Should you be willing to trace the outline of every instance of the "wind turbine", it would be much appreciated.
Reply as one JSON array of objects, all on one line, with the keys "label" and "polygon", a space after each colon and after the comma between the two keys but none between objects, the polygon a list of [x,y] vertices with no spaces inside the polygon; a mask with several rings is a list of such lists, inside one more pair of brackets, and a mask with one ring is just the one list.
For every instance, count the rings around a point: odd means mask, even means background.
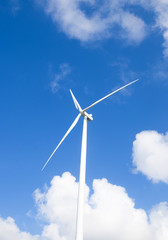
[{"label": "wind turbine", "polygon": [[81,151],[80,170],[79,180],[78,197],[77,209],[76,236],[76,240],[83,240],[83,221],[84,201],[84,192],[85,184],[86,164],[86,158],[87,138],[87,121],[93,121],[92,114],[87,114],[89,113],[85,112],[100,102],[104,100],[112,95],[117,92],[134,83],[138,81],[140,79],[137,79],[125,85],[105,96],[84,109],[82,109],[71,90],[70,91],[73,100],[76,108],[79,112],[79,113],[70,127],[59,143],[50,156],[43,167],[42,170],[44,169],[58,148],[67,136],[70,133],[77,123],[81,115],[82,116],[84,117],[83,126],[82,140]]}]

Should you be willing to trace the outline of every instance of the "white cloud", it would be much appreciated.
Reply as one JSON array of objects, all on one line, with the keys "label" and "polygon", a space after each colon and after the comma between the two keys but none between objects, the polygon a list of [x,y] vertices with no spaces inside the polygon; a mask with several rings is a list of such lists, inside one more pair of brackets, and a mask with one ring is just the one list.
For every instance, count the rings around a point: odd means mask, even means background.
[{"label": "white cloud", "polygon": [[37,235],[33,236],[29,233],[20,231],[20,230],[15,223],[14,219],[13,219],[10,217],[9,217],[6,219],[0,218],[0,239],[3,240],[39,240],[39,236]]},{"label": "white cloud", "polygon": [[[93,180],[93,193],[89,196],[89,190],[86,185],[85,204],[84,231],[84,240],[109,240],[113,239],[118,240],[141,240],[145,239],[150,240],[167,240],[168,234],[167,224],[168,218],[168,208],[167,203],[161,203],[153,208],[148,216],[144,209],[136,209],[134,202],[128,195],[126,191],[123,187],[114,185],[110,183],[105,179]],[[46,191],[42,192],[39,190],[35,190],[35,197],[38,208],[39,218],[47,220],[48,225],[45,230],[49,237],[48,240],[53,239],[54,234],[53,231],[55,231],[55,240],[74,240],[76,220],[75,222],[77,191],[78,185],[73,176],[69,173],[65,173],[60,177],[56,175],[51,182],[51,186]]]},{"label": "white cloud", "polygon": [[[89,189],[86,185],[85,204],[84,229],[84,240],[109,240],[113,239],[118,240],[168,240],[168,204],[165,202],[154,206],[148,216],[145,210],[136,208],[133,200],[128,195],[125,188],[110,183],[105,179],[98,179],[93,181],[93,193],[89,195]],[[38,218],[45,223],[41,235],[34,236],[28,233],[22,232],[19,229],[12,218],[4,219],[0,218],[0,239],[3,240],[74,240],[76,223],[76,208],[78,184],[75,179],[70,173],[66,172],[61,176],[56,176],[52,179],[51,184],[44,192],[37,189],[34,194],[38,211]]]},{"label": "white cloud", "polygon": [[135,209],[134,205],[134,201],[130,198],[123,187],[110,184],[105,178],[101,180],[94,180],[93,187],[94,193],[89,200],[85,219],[86,225],[85,231],[87,236],[86,239],[90,239],[99,240],[105,239],[109,240],[114,239],[118,240],[119,239],[128,240],[138,239],[136,240],[145,239],[150,239],[151,235],[150,231],[148,231],[148,226],[147,215],[143,209]]},{"label": "white cloud", "polygon": [[129,13],[130,12],[123,12],[121,15],[121,26],[123,29],[124,30],[122,34],[123,38],[127,38],[130,42],[130,40],[136,42],[141,42],[145,36],[146,34],[145,24],[142,19],[139,18],[134,15]]},{"label": "white cloud", "polygon": [[[153,24],[147,22],[143,19],[143,15],[133,13],[137,6],[142,8],[146,11],[151,13],[154,15],[155,23],[155,27],[160,28],[164,41],[163,45],[164,47],[164,56],[168,58],[168,0],[152,0],[148,1],[142,0],[107,0],[103,1],[95,0],[42,0],[44,1],[35,0],[41,5],[43,1],[43,6],[47,14],[50,15],[59,28],[71,38],[78,39],[83,42],[87,42],[91,40],[97,40],[114,37],[127,39],[127,43],[140,43],[150,31],[153,32]],[[131,7],[131,10],[128,9]]]},{"label": "white cloud", "polygon": [[[111,36],[115,37],[120,36],[130,42],[138,43],[143,40],[146,34],[144,21],[137,16],[123,8],[127,2],[126,0],[121,0],[115,1],[107,0],[103,2],[103,4],[98,1],[94,0],[43,0],[44,8],[47,14],[51,16],[53,20],[60,28],[63,31],[71,38],[75,38],[81,41],[86,42],[92,40],[102,39],[111,37]],[[86,13],[89,8],[90,14]],[[118,30],[115,30],[117,26]]]},{"label": "white cloud", "polygon": [[53,78],[54,78],[53,81],[50,82],[50,86],[53,93],[57,92],[59,90],[60,86],[60,81],[64,80],[67,76],[68,75],[70,74],[71,70],[70,66],[66,63],[62,63],[64,64],[60,64],[59,69],[60,70],[59,73],[56,73]]},{"label": "white cloud", "polygon": [[140,5],[146,9],[148,11],[153,12],[153,13],[155,16],[155,22],[154,26],[150,26],[153,28],[159,28],[161,33],[163,36],[164,42],[163,44],[164,50],[163,52],[165,57],[168,57],[168,13],[168,1],[166,0],[153,0],[147,1],[143,0],[137,1],[139,0],[131,0],[138,5]]},{"label": "white cloud", "polygon": [[168,203],[164,202],[162,202],[153,208],[150,214],[150,219],[151,225],[152,225],[155,232],[155,236],[156,240],[164,239],[168,239],[168,233],[167,229],[168,223]]},{"label": "white cloud", "polygon": [[161,181],[167,183],[168,183],[168,132],[164,135],[159,133],[155,131],[142,131],[136,135],[136,139],[133,143],[133,164],[135,165],[136,169],[137,172],[141,172],[154,182],[158,182]]},{"label": "white cloud", "polygon": [[59,233],[58,225],[53,223],[51,223],[51,224],[44,227],[41,238],[44,240],[66,240],[66,238],[65,237],[61,237]]}]

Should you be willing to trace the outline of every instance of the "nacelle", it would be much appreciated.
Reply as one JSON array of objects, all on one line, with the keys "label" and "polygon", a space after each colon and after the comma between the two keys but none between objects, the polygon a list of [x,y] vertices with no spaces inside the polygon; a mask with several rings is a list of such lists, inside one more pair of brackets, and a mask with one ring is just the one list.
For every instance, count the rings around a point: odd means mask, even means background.
[{"label": "nacelle", "polygon": [[93,120],[92,115],[93,114],[89,114],[86,112],[81,111],[81,114],[84,118],[86,116],[88,121],[92,121]]}]

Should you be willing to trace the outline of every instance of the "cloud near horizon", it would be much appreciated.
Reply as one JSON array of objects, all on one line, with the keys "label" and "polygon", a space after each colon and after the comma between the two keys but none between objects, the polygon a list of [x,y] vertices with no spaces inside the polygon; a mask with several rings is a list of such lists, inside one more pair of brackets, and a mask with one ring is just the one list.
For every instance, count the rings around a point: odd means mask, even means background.
[{"label": "cloud near horizon", "polygon": [[161,181],[168,184],[168,133],[164,134],[161,134],[156,131],[142,131],[136,135],[136,139],[133,143],[133,163],[135,167],[135,172],[140,172],[145,175],[149,179],[156,183]]},{"label": "cloud near horizon", "polygon": [[[109,240],[113,239],[118,240],[168,240],[168,202],[163,202],[153,207],[148,215],[144,209],[139,209],[135,208],[134,200],[128,196],[125,188],[120,186],[114,185],[108,182],[107,179],[95,179],[93,182],[93,193],[89,195],[89,189],[86,185],[85,204],[84,229],[84,240]],[[45,223],[41,235],[32,235],[29,233],[22,232],[17,226],[12,218],[4,219],[0,218],[0,239],[3,240],[74,240],[76,220],[76,205],[78,186],[75,178],[68,171],[59,176],[54,176],[49,187],[43,191],[38,189],[33,193],[38,211],[38,218]]]},{"label": "cloud near horizon", "polygon": [[[145,37],[156,29],[159,29],[163,37],[164,56],[168,58],[168,1],[162,0],[153,0],[147,1],[143,0],[137,1],[139,0],[119,0],[115,1],[109,0],[104,1],[103,3],[97,0],[45,0],[41,1],[37,0],[35,1],[42,5],[45,11],[63,32],[71,38],[81,40],[79,41],[86,42],[111,38],[124,39],[128,43],[139,44]],[[150,22],[146,21],[142,13],[136,13],[136,7],[153,15],[154,20]]]}]

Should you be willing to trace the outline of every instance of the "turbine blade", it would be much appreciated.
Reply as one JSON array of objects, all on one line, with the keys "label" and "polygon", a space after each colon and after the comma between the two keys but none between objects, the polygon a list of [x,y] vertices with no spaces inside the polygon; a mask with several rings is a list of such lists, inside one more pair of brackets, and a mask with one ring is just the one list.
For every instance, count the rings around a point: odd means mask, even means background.
[{"label": "turbine blade", "polygon": [[119,91],[132,84],[139,80],[140,79],[137,79],[127,84],[116,90],[102,98],[92,104],[83,110],[81,111],[85,112],[86,111],[100,102],[109,97],[115,93]]},{"label": "turbine blade", "polygon": [[67,136],[75,126],[77,123],[81,115],[82,114],[78,114],[78,115],[68,130],[64,136],[59,143],[50,156],[43,167],[42,170],[43,171],[46,166],[56,151],[61,144]]},{"label": "turbine blade", "polygon": [[75,105],[75,106],[78,111],[81,111],[82,110],[80,106],[73,93],[70,88],[70,92]]}]

